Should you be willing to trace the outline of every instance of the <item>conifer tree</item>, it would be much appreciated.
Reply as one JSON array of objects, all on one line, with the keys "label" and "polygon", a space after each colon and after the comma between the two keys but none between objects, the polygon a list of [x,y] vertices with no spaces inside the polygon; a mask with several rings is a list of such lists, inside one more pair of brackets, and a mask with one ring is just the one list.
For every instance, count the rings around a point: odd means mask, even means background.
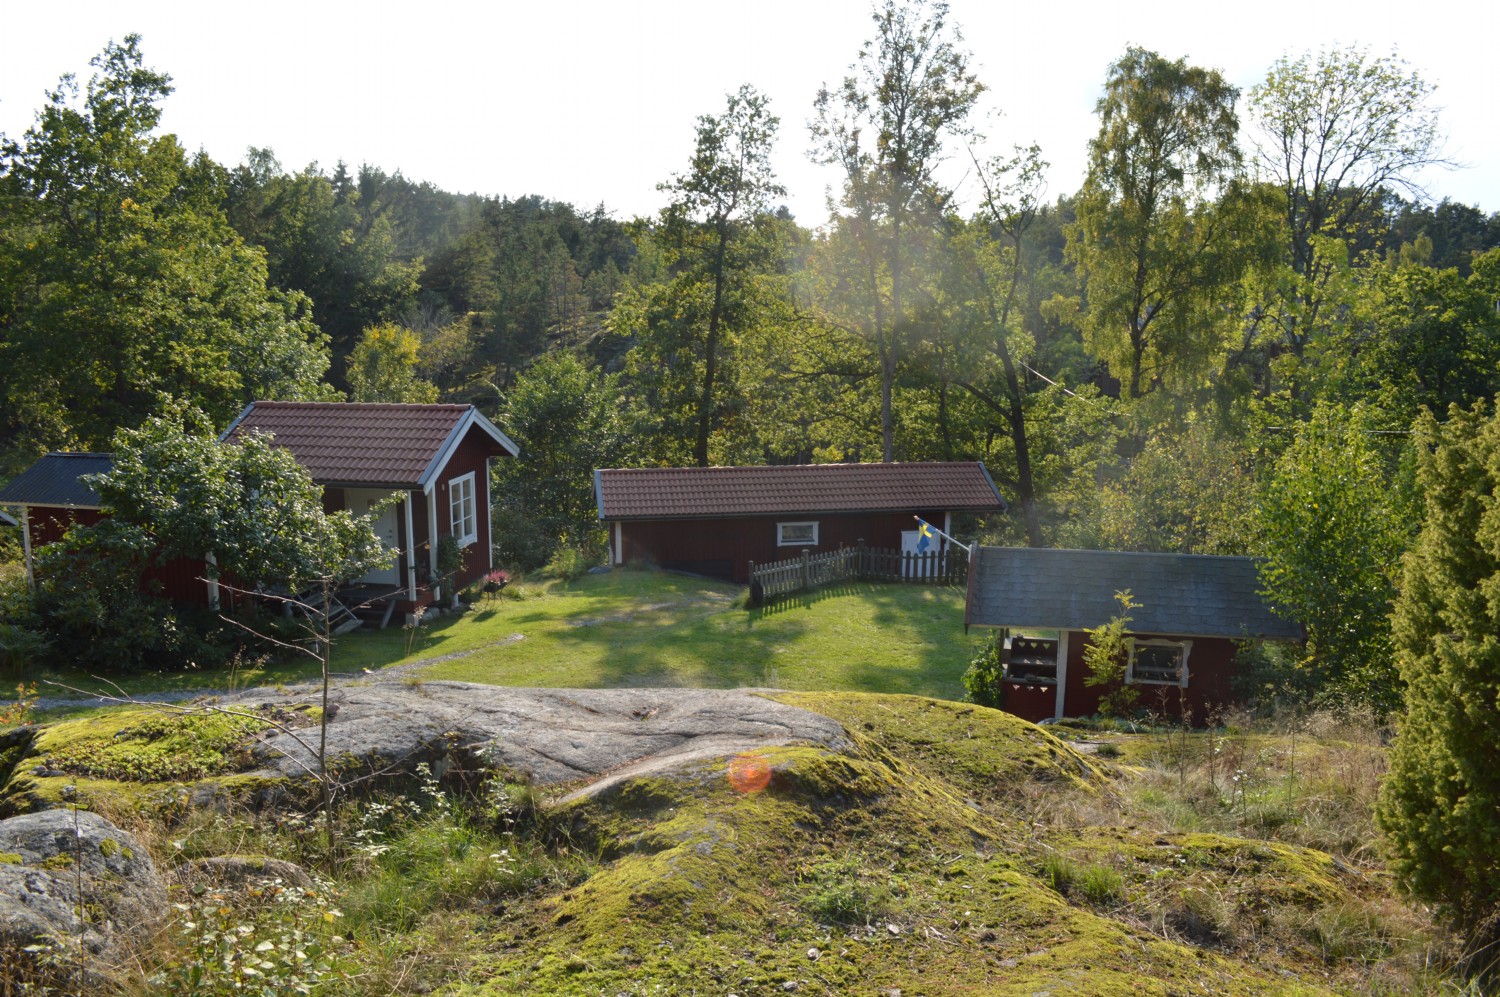
[{"label": "conifer tree", "polygon": [[1419,487],[1426,513],[1417,544],[1407,558],[1393,620],[1394,652],[1406,686],[1407,713],[1391,755],[1391,773],[1382,788],[1376,819],[1388,838],[1392,869],[1414,895],[1437,905],[1466,939],[1472,956],[1500,938],[1500,743],[1494,735],[1500,726],[1500,594],[1500,421],[1482,402],[1467,410],[1452,406],[1443,425],[1425,410],[1414,425]]}]

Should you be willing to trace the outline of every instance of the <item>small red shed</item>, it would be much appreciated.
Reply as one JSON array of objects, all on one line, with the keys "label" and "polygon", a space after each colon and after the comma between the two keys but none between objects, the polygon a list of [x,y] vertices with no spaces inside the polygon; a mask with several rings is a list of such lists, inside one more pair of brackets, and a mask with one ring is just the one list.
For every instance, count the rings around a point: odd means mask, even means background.
[{"label": "small red shed", "polygon": [[1083,655],[1090,630],[1106,624],[1122,612],[1116,593],[1129,591],[1139,606],[1131,611],[1132,648],[1125,681],[1141,686],[1140,706],[1177,716],[1185,705],[1196,722],[1203,723],[1214,708],[1233,704],[1232,676],[1238,641],[1253,638],[1299,642],[1304,636],[1299,625],[1275,615],[1259,594],[1258,559],[1243,557],[976,546],[971,553],[964,625],[1027,631],[1007,638],[1002,708],[1031,721],[1096,714],[1103,688],[1084,684],[1088,671]]},{"label": "small red shed", "polygon": [[765,563],[865,542],[869,547],[917,550],[916,515],[950,533],[953,512],[990,513],[1004,511],[1005,505],[985,467],[977,462],[877,463],[723,467],[604,469],[594,471],[599,517],[609,527],[612,564],[644,559],[662,567],[747,583],[749,562]]}]

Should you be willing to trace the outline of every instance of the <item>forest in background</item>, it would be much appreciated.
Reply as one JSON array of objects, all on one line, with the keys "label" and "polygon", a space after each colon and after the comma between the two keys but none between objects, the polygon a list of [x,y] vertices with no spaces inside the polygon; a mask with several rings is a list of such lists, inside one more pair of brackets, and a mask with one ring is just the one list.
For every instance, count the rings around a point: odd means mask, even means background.
[{"label": "forest in background", "polygon": [[[26,133],[0,142],[0,480],[49,450],[109,450],[115,434],[183,402],[223,426],[252,398],[473,402],[522,445],[521,460],[496,462],[500,560],[529,569],[567,550],[600,550],[590,473],[597,466],[947,460],[982,460],[1011,504],[1005,518],[972,526],[986,542],[1268,556],[1267,588],[1286,612],[1306,621],[1320,679],[1391,706],[1398,696],[1387,627],[1400,561],[1421,523],[1410,430],[1419,413],[1486,401],[1500,388],[1500,213],[1424,197],[1415,175],[1446,157],[1433,88],[1395,56],[1341,47],[1277,57],[1261,83],[1242,94],[1217,71],[1132,46],[1107,68],[1083,187],[1047,197],[1045,149],[995,149],[972,120],[985,84],[942,4],[888,2],[873,9],[870,41],[807,107],[776,109],[749,83],[683,129],[683,171],[661,179],[666,208],[633,220],[536,196],[501,198],[453,193],[370,165],[287,168],[266,148],[225,166],[157,128],[173,86],[132,37],[105,47],[84,80],[65,75]],[[786,212],[768,154],[776,142],[802,142],[845,178],[826,219],[812,226]],[[956,162],[966,178],[960,193],[937,179]],[[805,135],[782,129],[779,114],[809,120]]]}]

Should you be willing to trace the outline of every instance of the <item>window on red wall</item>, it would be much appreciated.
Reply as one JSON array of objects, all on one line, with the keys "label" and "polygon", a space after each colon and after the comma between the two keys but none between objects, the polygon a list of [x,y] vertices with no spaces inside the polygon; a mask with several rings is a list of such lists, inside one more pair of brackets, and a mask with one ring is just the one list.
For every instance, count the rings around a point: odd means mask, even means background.
[{"label": "window on red wall", "polygon": [[1126,682],[1137,684],[1174,685],[1184,687],[1188,685],[1188,658],[1192,641],[1133,640]]},{"label": "window on red wall", "polygon": [[777,523],[777,546],[816,546],[818,542],[818,521],[806,521],[804,522],[783,522]]},{"label": "window on red wall", "polygon": [[475,474],[471,472],[449,481],[449,493],[451,532],[456,542],[463,548],[477,541],[477,518],[475,488]]}]

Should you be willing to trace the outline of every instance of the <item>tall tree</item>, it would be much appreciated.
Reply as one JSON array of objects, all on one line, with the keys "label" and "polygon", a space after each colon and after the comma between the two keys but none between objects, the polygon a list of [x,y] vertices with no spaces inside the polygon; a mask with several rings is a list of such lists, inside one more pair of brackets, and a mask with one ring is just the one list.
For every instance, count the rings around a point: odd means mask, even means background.
[{"label": "tall tree", "polygon": [[1406,713],[1391,752],[1391,773],[1383,783],[1375,817],[1388,842],[1393,872],[1414,895],[1433,904],[1457,926],[1478,969],[1494,974],[1494,948],[1500,933],[1500,743],[1494,736],[1500,717],[1500,561],[1500,421],[1482,400],[1469,409],[1449,408],[1444,424],[1425,412],[1415,424],[1418,487],[1424,509],[1422,529],[1405,565],[1392,626],[1395,659],[1406,685]]},{"label": "tall tree", "polygon": [[844,173],[841,225],[848,229],[863,258],[862,279],[867,306],[862,325],[880,361],[882,451],[884,461],[894,460],[894,418],[892,400],[900,354],[916,332],[907,299],[913,224],[926,228],[929,237],[948,195],[937,182],[936,170],[943,157],[945,140],[964,126],[984,87],[969,69],[969,54],[961,48],[962,34],[949,24],[947,3],[922,0],[886,0],[871,12],[876,36],[865,44],[839,87],[819,89],[811,128],[815,161],[840,167]]},{"label": "tall tree", "polygon": [[1084,326],[1093,352],[1107,361],[1133,400],[1150,391],[1162,375],[1203,369],[1219,349],[1218,295],[1235,285],[1249,258],[1232,215],[1240,200],[1235,178],[1241,165],[1235,104],[1238,93],[1220,74],[1132,46],[1111,68],[1097,109],[1101,127],[1089,147],[1089,171],[1077,203],[1077,221],[1070,232],[1069,251],[1088,292]]},{"label": "tall tree", "polygon": [[157,407],[160,392],[190,399],[223,422],[250,398],[321,396],[328,360],[324,340],[310,318],[307,298],[268,289],[264,256],[238,239],[219,209],[221,172],[203,157],[191,162],[174,136],[155,134],[164,98],[171,92],[169,77],[146,67],[134,34],[92,60],[95,73],[83,88],[69,75],[50,93],[34,124],[21,139],[0,141],[0,398],[0,448],[18,450],[106,445],[117,427],[136,425]]},{"label": "tall tree", "polygon": [[1312,331],[1318,327],[1327,283],[1339,265],[1342,250],[1354,238],[1384,190],[1422,194],[1416,174],[1427,166],[1446,165],[1437,107],[1432,102],[1434,88],[1394,54],[1372,57],[1365,49],[1353,47],[1278,59],[1263,82],[1250,90],[1249,103],[1259,127],[1258,157],[1267,175],[1281,191],[1289,262],[1294,278],[1275,311],[1285,346],[1300,356]]},{"label": "tall tree", "polygon": [[708,285],[701,312],[703,360],[692,455],[698,466],[708,466],[709,436],[714,421],[719,357],[724,326],[733,314],[728,300],[734,279],[730,247],[737,234],[768,206],[769,199],[786,193],[775,180],[769,159],[780,120],[770,113],[768,99],[747,84],[727,98],[725,110],[720,116],[704,115],[698,119],[696,143],[690,171],[658,186],[674,198],[663,215],[664,234],[678,252],[678,267]]}]

